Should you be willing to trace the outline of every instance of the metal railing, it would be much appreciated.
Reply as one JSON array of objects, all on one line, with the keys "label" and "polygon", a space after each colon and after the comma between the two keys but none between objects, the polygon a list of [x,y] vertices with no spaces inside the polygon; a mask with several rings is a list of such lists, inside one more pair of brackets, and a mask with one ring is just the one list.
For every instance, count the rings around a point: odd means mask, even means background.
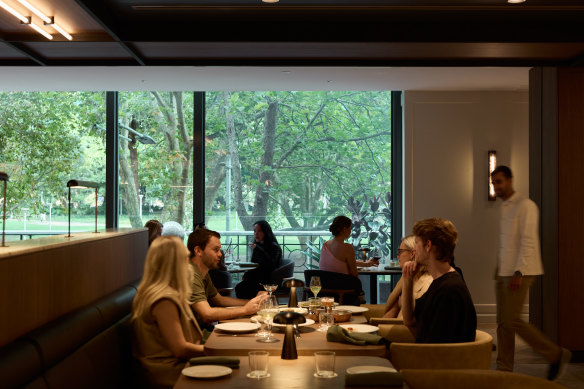
[{"label": "metal railing", "polygon": [[[331,235],[329,231],[321,230],[314,231],[274,231],[274,234],[283,251],[283,258],[294,260],[296,268],[306,269],[318,264],[312,264],[312,258],[301,252],[307,248],[299,238],[302,238],[309,241],[320,250],[320,236],[325,240],[329,239]],[[228,255],[233,259],[241,261],[246,261],[251,258],[252,250],[250,245],[253,240],[253,231],[217,231],[221,234],[222,248],[229,251]]]}]

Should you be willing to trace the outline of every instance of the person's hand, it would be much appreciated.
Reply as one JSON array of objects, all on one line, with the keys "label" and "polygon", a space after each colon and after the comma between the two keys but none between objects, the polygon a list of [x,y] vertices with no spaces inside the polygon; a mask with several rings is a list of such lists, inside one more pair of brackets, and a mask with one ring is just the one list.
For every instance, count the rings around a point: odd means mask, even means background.
[{"label": "person's hand", "polygon": [[255,249],[256,245],[255,243],[251,243],[250,245],[249,243],[250,248]]},{"label": "person's hand", "polygon": [[414,277],[417,273],[419,270],[419,266],[418,266],[416,261],[410,261],[405,263],[402,269],[402,275],[404,279],[404,281],[412,281]]},{"label": "person's hand", "polygon": [[515,276],[512,276],[509,283],[508,288],[513,291],[517,290],[520,288],[522,280],[522,276],[518,275],[513,275]]},{"label": "person's hand", "polygon": [[379,265],[379,261],[377,259],[373,258],[372,258],[367,262],[369,267],[377,266]]},{"label": "person's hand", "polygon": [[259,295],[249,300],[244,306],[244,310],[247,315],[254,314],[259,310],[261,305],[265,299],[267,297],[264,295]]},{"label": "person's hand", "polygon": [[268,297],[268,292],[266,291],[258,291],[257,296],[256,294],[256,298],[258,296],[264,296],[264,299]]}]

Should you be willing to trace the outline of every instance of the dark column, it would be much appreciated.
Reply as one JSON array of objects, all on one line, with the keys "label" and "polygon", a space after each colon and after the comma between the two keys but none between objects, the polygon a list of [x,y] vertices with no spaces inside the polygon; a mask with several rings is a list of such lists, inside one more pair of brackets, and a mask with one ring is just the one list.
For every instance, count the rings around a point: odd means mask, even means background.
[{"label": "dark column", "polygon": [[193,192],[193,229],[198,225],[205,222],[204,206],[205,200],[205,164],[204,166],[205,156],[204,138],[205,130],[205,92],[194,92],[194,113],[193,118],[194,122],[193,129]]},{"label": "dark column", "polygon": [[402,228],[403,218],[403,197],[402,193],[403,187],[403,114],[402,99],[403,93],[400,91],[391,91],[391,183],[392,205],[391,236],[391,257],[396,258],[403,234]]},{"label": "dark column", "polygon": [[119,224],[118,215],[118,193],[119,185],[118,162],[118,92],[106,92],[106,192],[105,196],[106,208],[106,228],[117,228]]}]

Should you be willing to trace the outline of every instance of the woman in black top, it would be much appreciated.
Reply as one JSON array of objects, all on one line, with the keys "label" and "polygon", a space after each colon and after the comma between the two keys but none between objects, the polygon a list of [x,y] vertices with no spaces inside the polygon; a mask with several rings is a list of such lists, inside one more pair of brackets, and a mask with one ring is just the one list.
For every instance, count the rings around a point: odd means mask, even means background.
[{"label": "woman in black top", "polygon": [[254,241],[251,246],[253,249],[251,261],[258,264],[258,267],[248,271],[243,276],[243,280],[235,288],[237,298],[248,299],[255,297],[259,291],[264,290],[262,284],[270,282],[272,272],[282,265],[282,250],[279,245],[268,222],[262,220],[254,223]]}]

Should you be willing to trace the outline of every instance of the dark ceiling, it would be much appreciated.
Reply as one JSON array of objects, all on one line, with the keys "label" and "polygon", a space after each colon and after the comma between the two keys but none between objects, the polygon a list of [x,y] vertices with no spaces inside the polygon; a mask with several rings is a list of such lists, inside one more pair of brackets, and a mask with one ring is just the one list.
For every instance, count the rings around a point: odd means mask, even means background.
[{"label": "dark ceiling", "polygon": [[[73,34],[73,41],[68,41],[49,27],[43,27],[55,37],[51,42],[0,8],[0,66],[180,65],[231,65],[364,66],[518,66],[555,65],[580,66],[584,64],[584,1],[552,0],[529,0],[521,4],[507,4],[506,0],[461,0],[455,1],[425,0],[283,0],[272,5],[256,1],[216,0],[203,1],[185,0],[28,0]],[[28,16],[32,15],[15,0],[0,0]]]}]

